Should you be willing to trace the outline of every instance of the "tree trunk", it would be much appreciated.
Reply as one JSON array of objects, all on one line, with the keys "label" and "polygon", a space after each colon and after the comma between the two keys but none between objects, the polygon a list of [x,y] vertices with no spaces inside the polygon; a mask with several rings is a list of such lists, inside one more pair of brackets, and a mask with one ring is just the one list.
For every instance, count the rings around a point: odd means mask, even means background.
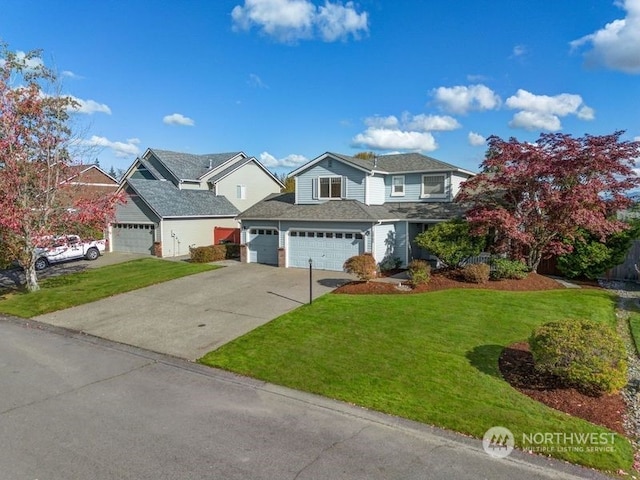
[{"label": "tree trunk", "polygon": [[25,270],[26,287],[29,292],[34,292],[40,289],[36,273],[35,266],[30,264]]}]

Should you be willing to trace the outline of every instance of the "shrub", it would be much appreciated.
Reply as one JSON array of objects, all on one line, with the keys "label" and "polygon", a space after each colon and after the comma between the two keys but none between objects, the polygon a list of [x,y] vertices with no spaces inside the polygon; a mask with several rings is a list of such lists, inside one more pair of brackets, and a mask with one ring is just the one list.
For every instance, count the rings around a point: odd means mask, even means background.
[{"label": "shrub", "polygon": [[415,241],[417,245],[439,258],[443,263],[450,267],[454,267],[458,266],[467,258],[479,255],[484,249],[486,242],[484,237],[476,236],[472,235],[469,223],[461,219],[455,219],[436,224],[424,232],[416,236]]},{"label": "shrub", "polygon": [[544,373],[556,375],[568,384],[590,395],[598,395],[617,392],[627,384],[627,367],[625,347],[619,335],[612,329],[605,325],[581,319],[580,321],[564,321],[547,323],[534,329],[529,342],[536,370]]},{"label": "shrub", "polygon": [[388,255],[383,258],[383,259],[379,264],[379,269],[384,272],[393,270],[399,268],[403,261],[398,257],[392,257]]},{"label": "shrub", "polygon": [[421,260],[416,259],[411,261],[408,267],[409,278],[410,278],[414,286],[428,283],[431,277],[431,268],[428,262]]},{"label": "shrub", "polygon": [[345,272],[356,275],[359,279],[359,280],[367,282],[373,278],[375,278],[377,274],[377,266],[374,257],[370,254],[363,254],[361,255],[353,256],[346,260],[343,266]]},{"label": "shrub", "polygon": [[527,277],[529,273],[529,269],[523,262],[504,258],[496,258],[491,261],[492,268],[490,276],[492,280],[511,279],[523,279]]},{"label": "shrub", "polygon": [[471,264],[464,267],[459,271],[464,281],[471,283],[476,283],[480,284],[488,282],[490,275],[490,265],[483,263],[478,264]]},{"label": "shrub", "polygon": [[219,245],[214,245],[199,247],[190,247],[190,258],[193,263],[206,263],[239,257],[239,245],[235,244],[217,244]]}]

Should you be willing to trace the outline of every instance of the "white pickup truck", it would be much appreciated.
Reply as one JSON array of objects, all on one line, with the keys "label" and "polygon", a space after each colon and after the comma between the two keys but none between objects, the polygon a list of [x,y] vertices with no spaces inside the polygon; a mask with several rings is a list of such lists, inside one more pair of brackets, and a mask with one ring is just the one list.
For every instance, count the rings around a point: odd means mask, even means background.
[{"label": "white pickup truck", "polygon": [[106,250],[106,240],[98,240],[84,241],[77,235],[66,235],[61,237],[50,238],[45,241],[42,246],[37,248],[38,256],[35,263],[35,270],[42,270],[51,264],[76,259],[96,260]]}]

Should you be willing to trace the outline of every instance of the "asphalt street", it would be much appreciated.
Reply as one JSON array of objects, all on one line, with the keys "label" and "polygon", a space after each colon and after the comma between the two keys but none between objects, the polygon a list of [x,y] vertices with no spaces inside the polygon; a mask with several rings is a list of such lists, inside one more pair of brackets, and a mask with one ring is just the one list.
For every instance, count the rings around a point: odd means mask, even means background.
[{"label": "asphalt street", "polygon": [[31,321],[0,317],[0,480],[203,479],[480,479],[552,479],[605,478],[596,472],[514,451],[507,459],[493,459],[484,452],[479,441],[341,403],[215,370],[193,363]]}]

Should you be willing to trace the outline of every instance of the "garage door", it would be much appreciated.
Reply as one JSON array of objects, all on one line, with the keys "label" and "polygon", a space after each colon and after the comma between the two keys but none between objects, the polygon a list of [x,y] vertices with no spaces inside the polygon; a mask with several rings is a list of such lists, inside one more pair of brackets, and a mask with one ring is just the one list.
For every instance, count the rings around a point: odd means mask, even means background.
[{"label": "garage door", "polygon": [[278,264],[278,257],[279,235],[277,229],[261,228],[251,228],[249,231],[249,237],[247,245],[250,263],[258,263],[276,265]]},{"label": "garage door", "polygon": [[308,268],[310,257],[313,262],[313,268],[327,270],[342,271],[344,262],[352,256],[364,253],[364,242],[362,234],[358,232],[305,231],[291,231],[289,235],[288,251],[289,259],[289,266],[294,267]]},{"label": "garage door", "polygon": [[112,250],[116,252],[149,254],[153,254],[154,230],[154,225],[144,224],[114,224],[112,227]]}]

